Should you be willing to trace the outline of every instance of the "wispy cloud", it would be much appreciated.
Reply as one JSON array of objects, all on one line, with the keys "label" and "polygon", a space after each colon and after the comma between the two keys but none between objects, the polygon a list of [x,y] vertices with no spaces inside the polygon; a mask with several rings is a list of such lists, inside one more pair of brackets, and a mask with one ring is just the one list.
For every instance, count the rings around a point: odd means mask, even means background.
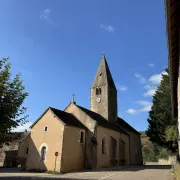
[{"label": "wispy cloud", "polygon": [[155,74],[150,77],[148,81],[153,84],[155,85],[159,85],[162,79],[162,75],[168,74],[164,71],[158,74]]},{"label": "wispy cloud", "polygon": [[28,122],[22,126],[18,126],[18,127],[12,130],[12,132],[22,132],[26,130],[30,131],[28,130],[30,130],[29,127],[33,124],[30,122]]},{"label": "wispy cloud", "polygon": [[156,65],[152,63],[149,63],[148,66],[152,68]]},{"label": "wispy cloud", "polygon": [[143,76],[141,74],[137,73],[134,74],[136,78],[138,78],[140,83],[143,84],[144,84],[144,89],[147,91],[142,95],[145,97],[153,96],[155,93],[162,79],[162,74],[168,74],[164,71],[158,74],[154,74],[147,79]]},{"label": "wispy cloud", "polygon": [[136,73],[134,74],[136,78],[138,78],[141,84],[143,84],[147,83],[147,82],[146,78],[141,75],[142,74]]},{"label": "wispy cloud", "polygon": [[127,87],[123,85],[118,85],[120,86],[117,86],[118,91],[120,91],[124,92],[128,90],[128,88]]},{"label": "wispy cloud", "polygon": [[141,112],[149,112],[151,110],[152,104],[151,102],[142,100],[138,100],[140,101],[136,101],[136,105],[137,104],[141,107],[139,109],[135,109],[131,108],[126,111],[128,114],[134,115]]},{"label": "wispy cloud", "polygon": [[115,31],[115,27],[114,27],[111,25],[104,24],[100,24],[100,27],[105,30],[109,32],[114,32]]},{"label": "wispy cloud", "polygon": [[54,25],[50,17],[51,11],[50,9],[44,9],[46,10],[42,10],[40,14],[40,19],[48,21],[50,24]]},{"label": "wispy cloud", "polygon": [[136,114],[137,110],[131,108],[126,111],[128,114]]},{"label": "wispy cloud", "polygon": [[150,111],[152,106],[152,102],[142,100],[135,102],[142,107],[137,111],[142,112],[149,112]]},{"label": "wispy cloud", "polygon": [[146,91],[143,95],[146,97],[149,96],[153,96],[155,93],[157,89],[157,86],[147,85],[145,85],[144,88]]}]

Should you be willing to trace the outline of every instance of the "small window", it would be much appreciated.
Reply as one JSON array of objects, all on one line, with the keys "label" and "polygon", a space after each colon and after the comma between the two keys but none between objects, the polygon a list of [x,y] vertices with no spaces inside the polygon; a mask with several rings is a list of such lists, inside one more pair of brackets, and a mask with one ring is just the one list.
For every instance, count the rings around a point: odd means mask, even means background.
[{"label": "small window", "polygon": [[84,135],[84,131],[81,131],[80,134],[80,143],[84,143],[85,136]]},{"label": "small window", "polygon": [[102,154],[107,155],[107,138],[104,137],[102,140]]},{"label": "small window", "polygon": [[96,95],[100,94],[99,93],[99,91],[97,87],[96,89]]},{"label": "small window", "polygon": [[99,94],[101,94],[101,88],[99,88]]},{"label": "small window", "polygon": [[26,154],[28,154],[29,150],[29,148],[26,149]]},{"label": "small window", "polygon": [[48,127],[46,126],[45,125],[44,131],[48,131]]},{"label": "small window", "polygon": [[96,95],[97,95],[101,94],[101,88],[96,88]]}]

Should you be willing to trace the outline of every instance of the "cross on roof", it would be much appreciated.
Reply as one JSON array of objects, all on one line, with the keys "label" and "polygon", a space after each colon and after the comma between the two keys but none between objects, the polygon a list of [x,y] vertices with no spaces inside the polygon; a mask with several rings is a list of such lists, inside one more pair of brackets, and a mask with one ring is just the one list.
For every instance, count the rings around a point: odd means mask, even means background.
[{"label": "cross on roof", "polygon": [[72,97],[72,102],[75,103],[75,96],[76,96],[73,92]]}]

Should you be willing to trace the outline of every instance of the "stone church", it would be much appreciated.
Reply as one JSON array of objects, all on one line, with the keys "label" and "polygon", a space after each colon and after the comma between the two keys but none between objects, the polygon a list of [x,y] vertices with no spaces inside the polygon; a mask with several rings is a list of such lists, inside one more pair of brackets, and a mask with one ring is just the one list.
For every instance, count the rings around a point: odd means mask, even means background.
[{"label": "stone church", "polygon": [[141,148],[140,133],[133,128],[125,121],[117,116],[117,90],[107,63],[105,56],[103,55],[100,65],[91,88],[91,97],[90,110],[78,105],[74,100],[63,110],[59,110],[51,107],[48,107],[36,121],[31,126],[31,132],[29,142],[28,153],[26,163],[26,170],[34,169],[43,170],[53,170],[62,172],[66,172],[83,169],[90,169],[123,165],[142,164],[142,155]]}]

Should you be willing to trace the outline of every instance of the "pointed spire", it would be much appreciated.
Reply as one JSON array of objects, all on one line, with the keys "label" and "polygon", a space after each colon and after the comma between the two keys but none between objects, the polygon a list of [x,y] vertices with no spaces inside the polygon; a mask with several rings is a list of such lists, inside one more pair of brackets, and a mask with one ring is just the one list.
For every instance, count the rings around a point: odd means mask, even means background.
[{"label": "pointed spire", "polygon": [[116,91],[116,89],[111,73],[108,66],[104,52],[103,53],[102,58],[97,72],[93,83],[92,87],[97,87],[105,85],[107,85],[115,89]]}]

